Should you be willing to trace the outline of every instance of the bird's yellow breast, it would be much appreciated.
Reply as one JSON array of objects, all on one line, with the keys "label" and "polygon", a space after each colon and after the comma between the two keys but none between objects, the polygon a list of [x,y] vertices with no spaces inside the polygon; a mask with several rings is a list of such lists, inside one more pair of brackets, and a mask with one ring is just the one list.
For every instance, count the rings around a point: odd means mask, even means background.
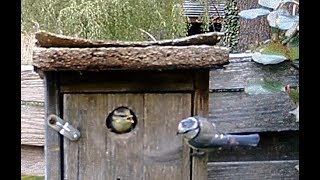
[{"label": "bird's yellow breast", "polygon": [[124,119],[117,119],[113,121],[112,124],[115,130],[120,132],[124,132],[130,129],[132,124],[131,122]]}]

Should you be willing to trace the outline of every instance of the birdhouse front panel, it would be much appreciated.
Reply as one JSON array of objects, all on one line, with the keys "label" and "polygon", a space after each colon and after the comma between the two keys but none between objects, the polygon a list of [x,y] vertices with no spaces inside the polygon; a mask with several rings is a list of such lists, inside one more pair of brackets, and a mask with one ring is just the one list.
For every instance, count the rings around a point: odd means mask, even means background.
[{"label": "birdhouse front panel", "polygon": [[[81,132],[81,138],[76,142],[65,140],[63,143],[63,156],[64,168],[63,173],[64,179],[108,179],[112,180],[169,179],[185,179],[183,172],[190,172],[190,166],[186,166],[188,158],[183,156],[183,143],[180,137],[176,136],[176,131],[177,125],[182,118],[187,117],[191,115],[191,93],[168,93],[164,94],[152,93],[112,93],[74,94],[67,93],[63,95],[63,119],[69,122]],[[128,133],[119,134],[109,130],[106,125],[106,120],[109,113],[119,106],[127,107],[131,109],[137,118],[137,126]]]}]

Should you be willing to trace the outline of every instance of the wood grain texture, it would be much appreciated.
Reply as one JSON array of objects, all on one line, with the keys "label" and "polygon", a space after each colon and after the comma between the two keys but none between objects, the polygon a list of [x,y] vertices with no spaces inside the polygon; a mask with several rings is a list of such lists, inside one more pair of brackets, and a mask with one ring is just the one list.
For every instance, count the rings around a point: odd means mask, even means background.
[{"label": "wood grain texture", "polygon": [[40,102],[43,103],[44,101],[44,90],[43,81],[36,72],[33,71],[33,66],[31,65],[23,65],[25,66],[21,66],[21,100],[24,101]]},{"label": "wood grain texture", "polygon": [[259,132],[260,137],[260,141],[256,147],[247,147],[241,146],[218,148],[213,149],[209,154],[209,161],[219,162],[220,161],[226,162],[227,161],[258,161],[281,160],[295,160],[299,159],[299,131],[283,131],[279,132]]},{"label": "wood grain texture", "polygon": [[[190,161],[188,148],[186,147],[179,152],[175,151],[182,147],[183,139],[179,136],[176,135],[178,125],[181,119],[191,116],[191,93],[187,94],[177,93],[171,93],[169,94],[145,94],[144,99],[144,128],[144,150],[146,154],[153,155],[154,158],[144,166],[144,180],[161,180],[168,179],[183,180],[190,179]],[[177,152],[176,156],[173,155]]]},{"label": "wood grain texture", "polygon": [[[249,131],[269,131],[296,130],[300,127],[295,121],[293,116],[285,113],[295,108],[286,95],[282,93],[267,95],[262,94],[254,96],[243,93],[210,93],[210,113],[209,120],[222,124],[221,128],[227,131],[235,130],[240,132]],[[62,80],[62,86],[61,91],[66,92],[103,92],[108,86],[110,91],[114,88],[117,91],[125,91],[129,89],[134,89],[134,91],[154,91],[163,87],[167,87],[163,90],[192,90],[194,85],[189,81],[191,74],[187,72],[182,76],[176,76],[172,74],[167,75],[173,78],[168,79],[174,86],[170,87],[161,85],[167,83],[160,80],[166,76],[164,74],[156,78],[151,71],[146,75],[145,79],[135,79],[140,76],[141,70],[130,74],[121,76],[110,73],[99,77],[99,73],[95,76],[87,77],[85,71],[82,76],[80,73],[65,74]],[[232,61],[225,69],[219,69],[210,71],[210,90],[217,89],[242,88],[249,82],[253,82],[260,78],[267,77],[272,77],[279,80],[285,84],[298,84],[298,71],[292,68],[286,63],[270,66],[263,66],[253,62],[236,62]],[[21,77],[23,77],[21,93],[21,100],[27,100],[34,101],[38,104],[43,102],[43,98],[41,99],[43,93],[43,81],[38,75],[33,73],[30,67],[26,71],[21,71]],[[41,111],[38,106],[36,107],[25,106],[21,105],[22,111],[22,118],[21,123],[27,123],[32,118],[34,125],[39,124],[38,127],[32,127],[41,130]],[[28,134],[23,134],[23,143],[34,145],[41,145],[41,141],[44,137],[37,136],[38,142],[33,139],[28,140]],[[242,115],[235,119],[231,112],[231,109]],[[24,127],[28,127],[23,125],[21,131],[33,133]],[[117,80],[118,82],[111,86],[108,81]],[[157,82],[154,88],[150,88],[150,84]],[[26,83],[29,76],[33,83]],[[83,85],[87,86],[89,90],[85,90]],[[139,80],[139,84],[133,81]],[[126,77],[128,81],[122,80]],[[75,85],[77,82],[82,85]],[[122,85],[127,84],[128,88]],[[37,144],[30,144],[35,141]],[[95,81],[90,81],[93,79],[98,79]],[[114,87],[118,84],[118,88]],[[271,103],[271,108],[268,107]],[[36,137],[32,134],[31,137]],[[259,119],[252,119],[257,117]]]},{"label": "wood grain texture", "polygon": [[[179,121],[185,117],[190,116],[191,108],[191,94],[171,94],[70,94],[64,94],[64,119],[80,130],[82,134],[81,138],[75,142],[64,140],[64,179],[83,179],[112,180],[116,179],[127,180],[154,179],[158,180],[171,178],[184,180],[185,176],[189,177],[190,167],[185,161],[189,161],[189,154],[185,154],[183,150],[179,149],[182,145],[182,139],[176,135],[176,129]],[[124,134],[116,134],[109,131],[105,124],[108,114],[115,108],[122,105],[128,107],[133,110],[138,119],[137,127],[131,132]],[[163,152],[167,153],[168,148],[175,150],[170,152],[176,153],[165,157],[159,152]],[[186,175],[183,172],[188,172]]]},{"label": "wood grain texture", "polygon": [[144,145],[143,144],[144,122],[145,120],[143,104],[144,106],[143,94],[109,94],[108,97],[107,110],[111,111],[120,106],[124,106],[129,108],[133,111],[137,118],[138,122],[136,126],[131,132],[124,134],[116,134],[111,132],[107,132],[107,136],[106,157],[107,166],[105,171],[106,175],[106,179],[115,180],[117,179],[124,180],[130,179],[135,180],[143,179],[143,169],[144,165],[143,152]]},{"label": "wood grain texture", "polygon": [[44,106],[25,104],[21,104],[21,144],[24,145],[40,146],[44,146],[45,137],[44,136],[45,131],[44,114]]},{"label": "wood grain texture", "polygon": [[81,132],[81,136],[79,140],[74,142],[64,138],[64,152],[63,150],[64,158],[64,179],[72,180],[83,179],[106,179],[106,134],[107,130],[105,124],[108,110],[106,105],[107,101],[106,95],[102,95],[70,94],[64,94],[63,106],[64,108],[64,120],[69,122],[72,126],[76,128]]},{"label": "wood grain texture", "polygon": [[296,122],[295,117],[288,113],[296,107],[287,94],[283,92],[270,94],[249,95],[243,92],[225,92],[221,93],[210,93],[209,102],[210,106],[209,115],[209,120],[217,125],[217,126],[221,132],[228,132],[232,133],[245,132],[255,132],[276,131],[299,130],[299,122]]},{"label": "wood grain texture", "polygon": [[22,145],[21,148],[21,175],[38,176],[44,176],[45,174],[45,162],[44,149],[43,147],[29,146]]},{"label": "wood grain texture", "polygon": [[299,71],[291,66],[289,62],[285,62],[275,65],[264,65],[251,61],[251,58],[245,60],[237,58],[233,58],[227,66],[226,64],[223,68],[211,71],[210,72],[210,84],[209,86],[210,90],[217,89],[223,89],[242,88],[246,87],[250,84],[258,82],[264,78],[272,81],[276,81],[280,82],[284,85],[290,84],[291,85],[299,85]]},{"label": "wood grain texture", "polygon": [[299,160],[288,160],[286,161],[255,161],[233,162],[210,162],[208,165],[208,180],[232,179],[236,179],[257,180],[257,179],[270,180],[278,179],[285,180],[299,180],[299,171],[295,167],[299,162]]},{"label": "wood grain texture", "polygon": [[203,34],[199,34],[182,38],[169,40],[153,41],[142,41],[138,42],[128,41],[113,41],[93,40],[60,35],[44,31],[40,31],[35,34],[37,41],[37,45],[41,47],[126,47],[131,46],[142,47],[154,45],[162,46],[169,45],[174,45],[179,46],[184,45],[203,45],[201,44],[214,45],[220,41],[224,34],[223,32],[212,32]]},{"label": "wood grain texture", "polygon": [[[62,170],[61,163],[62,165],[61,152],[60,146],[61,144],[61,138],[59,133],[49,126],[45,124],[45,164],[46,162],[45,169],[45,180],[55,180],[62,178],[61,168]],[[54,114],[61,117],[60,114],[60,94],[58,86],[57,78],[57,74],[53,72],[46,72],[44,77],[45,99],[45,117],[51,114]]]},{"label": "wood grain texture", "polygon": [[[194,79],[195,83],[195,87],[193,103],[193,115],[199,115],[208,118],[209,108],[209,71],[202,71],[197,73],[196,72]],[[207,180],[207,169],[208,155],[206,152],[205,156],[201,157],[193,157],[192,160],[192,180]]]},{"label": "wood grain texture", "polygon": [[191,45],[193,46],[159,46],[137,47],[126,47],[94,48],[35,48],[33,55],[33,64],[37,71],[51,71],[74,70],[89,70],[93,71],[106,70],[142,70],[151,69],[155,70],[176,69],[189,69],[210,68],[228,63],[229,59],[228,49],[224,47],[202,45],[198,46]]},{"label": "wood grain texture", "polygon": [[164,71],[147,71],[111,71],[89,72],[60,72],[61,91],[65,93],[102,92],[148,92],[183,91],[193,91],[194,87],[192,77],[193,71],[188,70]]}]

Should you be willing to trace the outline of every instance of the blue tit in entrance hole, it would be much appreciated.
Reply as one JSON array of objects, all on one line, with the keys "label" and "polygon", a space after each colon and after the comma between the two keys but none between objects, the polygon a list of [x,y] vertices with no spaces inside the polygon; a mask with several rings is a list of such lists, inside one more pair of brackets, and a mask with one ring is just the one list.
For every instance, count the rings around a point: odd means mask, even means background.
[{"label": "blue tit in entrance hole", "polygon": [[178,126],[177,134],[183,135],[187,143],[190,147],[196,151],[192,155],[196,156],[204,155],[206,151],[210,149],[215,147],[228,146],[257,146],[260,140],[259,134],[240,135],[228,134],[219,133],[216,128],[215,124],[209,122],[206,118],[199,116],[192,116],[194,117],[189,117],[185,119],[181,120]]},{"label": "blue tit in entrance hole", "polygon": [[116,109],[115,109],[107,119],[107,123],[106,123],[108,128],[112,130],[111,131],[119,134],[124,133],[130,132],[135,126],[137,122],[136,121],[133,114],[131,113],[130,109],[129,109],[125,107],[120,107]]}]

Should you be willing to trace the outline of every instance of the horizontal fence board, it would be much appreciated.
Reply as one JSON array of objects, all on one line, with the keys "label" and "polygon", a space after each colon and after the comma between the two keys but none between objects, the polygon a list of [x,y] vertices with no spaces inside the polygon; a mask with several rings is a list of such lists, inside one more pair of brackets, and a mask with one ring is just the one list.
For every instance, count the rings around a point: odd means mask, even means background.
[{"label": "horizontal fence board", "polygon": [[21,175],[36,176],[44,176],[45,174],[45,162],[44,149],[43,147],[25,146],[21,146]]},{"label": "horizontal fence board", "polygon": [[299,131],[284,131],[280,132],[269,132],[259,133],[260,137],[260,141],[256,147],[244,146],[225,147],[213,148],[208,155],[209,155],[209,162],[230,161],[259,161],[282,160],[294,160],[299,159]]},{"label": "horizontal fence board", "polygon": [[209,89],[223,89],[242,88],[246,87],[248,84],[258,82],[263,78],[274,81],[278,81],[285,85],[289,84],[292,85],[297,85],[299,82],[299,71],[291,66],[289,62],[284,62],[279,64],[273,65],[264,65],[251,61],[249,57],[245,57],[240,59],[248,59],[243,61],[239,60],[237,63],[236,57],[234,57],[229,64],[224,66],[224,68],[218,69],[210,72],[210,76]]},{"label": "horizontal fence board", "polygon": [[257,132],[274,131],[299,130],[299,122],[296,122],[295,116],[288,113],[296,107],[287,94],[283,92],[267,94],[250,95],[244,92],[221,92],[217,93],[209,93],[209,120],[217,125],[222,132]]},{"label": "horizontal fence board", "polygon": [[21,144],[26,145],[40,146],[44,146],[44,106],[25,104],[21,104]]},{"label": "horizontal fence board", "polygon": [[44,94],[43,81],[37,73],[33,71],[33,66],[31,65],[25,65],[21,66],[21,100],[23,101],[27,101],[44,102]]},{"label": "horizontal fence board", "polygon": [[267,180],[281,179],[282,180],[299,180],[299,171],[294,167],[299,164],[299,160],[289,160],[287,161],[256,161],[234,162],[212,162],[208,163],[208,180],[232,179],[237,179],[256,180],[260,179]]}]

